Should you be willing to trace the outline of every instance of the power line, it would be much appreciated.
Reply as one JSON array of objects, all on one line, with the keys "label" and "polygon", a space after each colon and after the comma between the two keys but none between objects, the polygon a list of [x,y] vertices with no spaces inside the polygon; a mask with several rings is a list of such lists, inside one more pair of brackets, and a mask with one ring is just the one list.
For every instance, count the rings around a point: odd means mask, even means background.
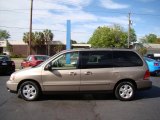
[{"label": "power line", "polygon": [[[6,12],[21,13],[29,14],[29,12],[19,12],[22,11],[29,11],[29,9],[1,9],[0,11]],[[54,11],[58,10],[56,11],[68,12],[66,11],[70,12],[68,11],[75,11],[73,12],[77,11],[81,11],[83,10],[76,9],[72,9],[68,10],[64,9],[33,9],[33,11],[37,11],[50,10],[56,10]],[[150,16],[160,17],[160,14],[156,14],[142,13],[131,12],[133,15],[137,15]],[[100,11],[96,10],[97,11],[93,10],[86,10],[88,11],[83,11],[85,12],[100,13],[106,13],[108,12],[104,11],[98,10]],[[108,13],[122,14],[128,14],[128,12],[121,12],[109,11]],[[41,14],[33,13],[36,15],[43,15],[45,14]]]},{"label": "power line", "polygon": [[58,0],[51,1],[45,0],[35,0],[38,1],[42,1],[43,3],[43,1],[47,3],[55,3],[56,2],[66,4],[75,4],[73,5],[78,4],[82,3],[83,2],[78,2],[74,1],[74,3],[72,0],[70,1],[71,0],[66,1]]},{"label": "power line", "polygon": [[[30,28],[18,27],[14,27],[4,26],[0,26],[0,27],[5,28],[20,29],[26,29],[26,30]],[[85,34],[83,33],[88,34],[91,32],[75,32],[77,31],[71,33]],[[62,32],[67,32],[64,30],[55,30],[51,29],[51,31]],[[32,29],[35,30],[45,30],[43,29]]]},{"label": "power line", "polygon": [[[16,27],[4,26],[0,26],[0,27],[7,28],[20,29],[30,29],[28,28],[20,27]],[[55,30],[51,30],[53,31],[66,32],[66,31]],[[32,29],[35,30],[45,30],[43,29]]]}]

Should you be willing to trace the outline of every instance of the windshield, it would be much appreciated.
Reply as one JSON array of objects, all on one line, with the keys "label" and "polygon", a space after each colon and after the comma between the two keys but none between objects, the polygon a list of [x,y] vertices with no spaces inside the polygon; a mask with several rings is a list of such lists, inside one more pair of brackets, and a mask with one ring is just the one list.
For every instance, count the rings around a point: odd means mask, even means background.
[{"label": "windshield", "polygon": [[37,60],[44,61],[48,59],[50,57],[48,56],[35,56],[36,61]]},{"label": "windshield", "polygon": [[160,57],[154,57],[155,60],[160,61]]},{"label": "windshield", "polygon": [[0,56],[0,61],[10,61],[10,58],[7,56]]}]

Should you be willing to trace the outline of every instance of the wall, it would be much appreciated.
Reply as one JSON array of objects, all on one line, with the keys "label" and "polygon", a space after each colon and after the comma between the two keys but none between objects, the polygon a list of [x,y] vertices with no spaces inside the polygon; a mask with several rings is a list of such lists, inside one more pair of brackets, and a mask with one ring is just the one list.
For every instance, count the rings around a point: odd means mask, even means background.
[{"label": "wall", "polygon": [[[26,57],[28,56],[27,52],[28,48],[28,45],[12,45],[11,55],[15,55],[14,56],[16,55]],[[40,54],[47,55],[48,53],[46,49],[47,46],[45,45],[42,46],[32,47],[32,55],[36,54]],[[50,56],[54,55],[55,54],[60,51],[65,49],[65,45],[51,45],[50,48]]]}]

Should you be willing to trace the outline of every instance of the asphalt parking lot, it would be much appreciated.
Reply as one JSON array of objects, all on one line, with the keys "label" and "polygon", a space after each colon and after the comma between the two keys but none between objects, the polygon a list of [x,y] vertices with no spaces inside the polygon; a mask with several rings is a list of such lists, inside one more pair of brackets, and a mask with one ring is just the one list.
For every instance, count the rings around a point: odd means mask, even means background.
[{"label": "asphalt parking lot", "polygon": [[6,89],[5,83],[9,78],[9,76],[0,76],[0,119],[3,120],[37,120],[35,119],[42,120],[159,120],[160,116],[160,77],[152,77],[153,85],[152,89],[145,91],[141,91],[136,94],[135,100],[127,102],[123,102],[115,99],[113,95],[111,94],[71,94],[63,95],[65,94],[55,95],[44,95],[39,101],[29,102],[20,99],[14,94],[9,93]]}]

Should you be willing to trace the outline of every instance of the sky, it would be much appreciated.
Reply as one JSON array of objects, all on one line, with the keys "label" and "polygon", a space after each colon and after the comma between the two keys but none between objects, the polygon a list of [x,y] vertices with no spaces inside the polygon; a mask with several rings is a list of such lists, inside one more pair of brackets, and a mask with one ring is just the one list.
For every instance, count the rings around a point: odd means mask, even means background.
[{"label": "sky", "polygon": [[[59,40],[65,43],[66,41],[66,21],[71,19],[71,39],[75,40],[80,43],[81,42],[87,42],[92,35],[96,28],[100,26],[107,26],[111,27],[115,24],[118,24],[125,28],[124,29],[126,32],[128,28],[128,13],[131,13],[131,19],[132,23],[131,27],[135,30],[138,40],[146,35],[151,33],[155,34],[160,37],[160,7],[160,0],[33,0],[33,31],[41,31],[41,32],[45,29],[51,29],[54,35],[54,41]],[[31,0],[0,0],[0,30],[6,30],[11,34],[9,40],[23,40],[23,33],[29,31],[30,17],[30,6]]]}]

